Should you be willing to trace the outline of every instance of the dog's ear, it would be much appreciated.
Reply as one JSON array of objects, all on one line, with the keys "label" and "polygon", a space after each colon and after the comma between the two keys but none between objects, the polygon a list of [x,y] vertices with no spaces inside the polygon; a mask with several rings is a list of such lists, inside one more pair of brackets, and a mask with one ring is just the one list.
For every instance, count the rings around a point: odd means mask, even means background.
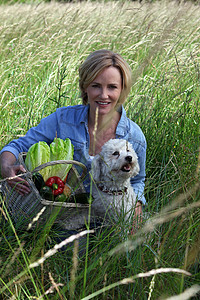
[{"label": "dog's ear", "polygon": [[136,161],[134,168],[134,170],[132,176],[134,176],[134,177],[139,173],[140,169],[140,167],[138,161]]},{"label": "dog's ear", "polygon": [[93,180],[97,182],[100,181],[101,175],[101,158],[99,154],[97,154],[92,161],[92,165],[91,172]]},{"label": "dog's ear", "polygon": [[132,176],[135,177],[140,171],[140,166],[139,166],[137,154],[134,152],[133,151],[134,155],[135,156],[133,156],[135,161],[134,165],[133,172]]}]

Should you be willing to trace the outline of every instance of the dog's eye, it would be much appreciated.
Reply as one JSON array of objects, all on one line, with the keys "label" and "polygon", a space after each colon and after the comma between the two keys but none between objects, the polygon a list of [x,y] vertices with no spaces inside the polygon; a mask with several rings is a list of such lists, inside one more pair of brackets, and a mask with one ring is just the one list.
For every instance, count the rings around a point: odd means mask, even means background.
[{"label": "dog's eye", "polygon": [[119,151],[116,151],[112,154],[115,156],[119,156],[120,155]]}]

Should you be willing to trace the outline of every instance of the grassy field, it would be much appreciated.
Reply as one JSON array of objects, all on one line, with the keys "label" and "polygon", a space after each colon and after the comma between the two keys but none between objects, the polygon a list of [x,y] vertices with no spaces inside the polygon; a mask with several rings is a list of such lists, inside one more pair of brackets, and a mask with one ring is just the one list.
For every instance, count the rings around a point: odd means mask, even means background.
[{"label": "grassy field", "polygon": [[[145,194],[148,204],[146,210],[150,219],[135,235],[124,242],[117,234],[117,224],[114,231],[97,237],[91,250],[79,260],[76,259],[77,243],[72,252],[62,251],[45,256],[46,252],[54,246],[54,234],[47,225],[31,233],[17,232],[4,207],[1,208],[0,267],[0,289],[1,299],[155,299],[199,299],[200,283],[199,251],[200,247],[199,229],[200,215],[199,169],[200,165],[199,153],[200,65],[200,7],[191,3],[181,3],[165,1],[150,3],[143,3],[123,1],[107,2],[93,2],[89,2],[63,4],[55,3],[0,5],[0,109],[1,113],[0,140],[0,149],[10,141],[25,134],[29,128],[39,123],[41,119],[61,106],[81,103],[78,86],[78,67],[90,52],[97,49],[108,48],[120,53],[129,63],[133,71],[133,88],[125,106],[128,116],[140,125],[146,137],[148,145],[146,170],[147,174]],[[41,256],[47,259],[33,265]],[[171,297],[179,294],[179,298]]]}]

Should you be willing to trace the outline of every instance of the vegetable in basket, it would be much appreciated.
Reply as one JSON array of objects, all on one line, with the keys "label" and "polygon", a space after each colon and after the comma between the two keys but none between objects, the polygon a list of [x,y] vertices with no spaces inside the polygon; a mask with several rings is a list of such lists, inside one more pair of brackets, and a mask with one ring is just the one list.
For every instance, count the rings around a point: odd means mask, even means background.
[{"label": "vegetable in basket", "polygon": [[[50,145],[50,161],[63,160],[73,160],[74,150],[74,148],[72,144],[70,139],[66,138],[68,139],[63,140],[59,138],[55,138],[53,142]],[[71,164],[58,164],[51,167],[51,173],[49,177],[52,176],[58,176],[62,180],[65,182],[66,180],[67,175],[72,166]]]},{"label": "vegetable in basket", "polygon": [[[27,153],[25,161],[25,165],[26,165],[28,170],[31,171],[42,164],[46,163],[50,161],[50,148],[46,142],[43,142],[41,141],[37,143],[32,145],[29,149]],[[50,167],[46,167],[39,172],[43,177],[44,180],[46,181],[50,176]]]},{"label": "vegetable in basket", "polygon": [[66,185],[64,183],[60,178],[56,176],[51,176],[53,177],[48,178],[45,184],[40,190],[40,195],[45,199],[58,202],[63,202],[70,198],[71,193],[71,189]]},{"label": "vegetable in basket", "polygon": [[67,198],[65,194],[61,194],[57,196],[54,200],[54,201],[59,202],[66,202],[67,200]]},{"label": "vegetable in basket", "polygon": [[36,188],[37,188],[38,191],[40,191],[40,190],[45,184],[45,182],[42,175],[38,172],[36,173],[34,173],[32,177],[34,183]]},{"label": "vegetable in basket", "polygon": [[52,190],[53,195],[55,196],[59,195],[63,193],[65,184],[64,183],[58,176],[53,176],[49,178],[48,179],[45,184],[46,184],[46,186],[50,187]]},{"label": "vegetable in basket", "polygon": [[[55,138],[53,142],[49,145],[45,142],[39,142],[31,146],[28,151],[26,156],[25,163],[29,171],[31,171],[37,167],[45,163],[55,160],[73,160],[74,148],[69,138],[63,140],[59,138]],[[57,164],[57,165],[46,167],[38,172],[43,176],[44,181],[53,176],[57,176],[61,178],[61,180],[65,181],[67,175],[72,166],[73,165],[67,164]]]},{"label": "vegetable in basket", "polygon": [[54,196],[51,188],[47,186],[43,186],[40,190],[40,193],[41,197],[47,200],[54,201]]}]

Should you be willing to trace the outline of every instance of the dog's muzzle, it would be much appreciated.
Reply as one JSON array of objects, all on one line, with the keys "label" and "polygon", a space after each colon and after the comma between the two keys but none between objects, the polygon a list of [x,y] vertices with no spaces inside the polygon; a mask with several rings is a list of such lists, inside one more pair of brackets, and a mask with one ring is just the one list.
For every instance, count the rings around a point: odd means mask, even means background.
[{"label": "dog's muzzle", "polygon": [[126,156],[125,159],[128,163],[131,163],[132,161],[132,156]]},{"label": "dog's muzzle", "polygon": [[122,166],[121,171],[126,172],[130,172],[131,170],[132,164],[131,166],[132,160],[132,156],[127,156],[125,157],[125,161],[127,161],[127,163],[126,163]]}]

